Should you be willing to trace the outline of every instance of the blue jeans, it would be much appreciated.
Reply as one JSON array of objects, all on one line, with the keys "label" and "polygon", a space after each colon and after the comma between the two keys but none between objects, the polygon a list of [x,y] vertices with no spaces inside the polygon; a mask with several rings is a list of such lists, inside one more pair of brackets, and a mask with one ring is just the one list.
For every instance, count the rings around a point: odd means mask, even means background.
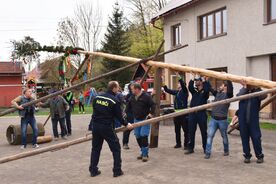
[{"label": "blue jeans", "polygon": [[212,145],[213,139],[217,130],[219,129],[222,137],[223,139],[224,152],[226,153],[229,152],[229,146],[227,132],[228,124],[227,120],[216,120],[212,118],[211,118],[208,129],[208,135],[206,149],[206,154],[211,154]]},{"label": "blue jeans", "polygon": [[[148,137],[150,133],[150,124],[146,125],[145,125],[134,129],[134,134],[137,140],[140,140],[141,154],[143,156],[148,156],[149,149],[148,144]],[[140,120],[134,119],[134,123],[136,123],[144,120]]]},{"label": "blue jeans", "polygon": [[33,131],[32,145],[37,144],[38,129],[37,126],[36,121],[34,117],[35,116],[26,116],[28,117],[21,118],[21,125],[22,141],[22,145],[26,146],[27,142],[26,137],[27,139],[27,129],[29,123]]}]

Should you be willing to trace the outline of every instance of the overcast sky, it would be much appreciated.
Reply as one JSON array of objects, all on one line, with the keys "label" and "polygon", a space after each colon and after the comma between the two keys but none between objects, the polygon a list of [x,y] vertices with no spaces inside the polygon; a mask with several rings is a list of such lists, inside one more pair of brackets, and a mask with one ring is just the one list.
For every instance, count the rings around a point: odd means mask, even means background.
[{"label": "overcast sky", "polygon": [[[74,15],[74,9],[77,3],[84,1],[82,0],[9,0],[5,1],[1,1],[0,10],[0,61],[11,61],[10,57],[11,47],[10,40],[17,40],[21,39],[25,36],[30,36],[43,45],[55,45],[56,41],[56,34],[57,24],[60,20],[62,18],[67,16],[70,17]],[[98,0],[99,4],[103,11],[103,19],[104,17],[103,25],[107,25],[108,16],[112,13],[112,7],[117,0]],[[124,10],[129,11],[125,6],[125,0],[118,0],[119,4],[123,5]],[[105,32],[105,27],[103,27],[102,31]]]}]

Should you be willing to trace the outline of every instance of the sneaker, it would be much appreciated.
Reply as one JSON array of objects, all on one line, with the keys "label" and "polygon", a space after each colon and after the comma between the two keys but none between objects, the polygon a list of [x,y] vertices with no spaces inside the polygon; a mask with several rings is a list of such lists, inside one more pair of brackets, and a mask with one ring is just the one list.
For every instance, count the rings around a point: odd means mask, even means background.
[{"label": "sneaker", "polygon": [[229,156],[229,152],[224,152],[223,156]]},{"label": "sneaker", "polygon": [[251,162],[250,159],[251,158],[245,158],[244,161],[244,163],[249,164]]},{"label": "sneaker", "polygon": [[211,154],[205,154],[205,158],[204,156],[205,159],[210,159]]},{"label": "sneaker", "polygon": [[147,162],[149,158],[148,156],[143,156],[142,159],[143,162]]},{"label": "sneaker", "polygon": [[123,149],[127,150],[130,149],[128,145],[129,144],[124,144],[123,147]]},{"label": "sneaker", "polygon": [[256,163],[260,164],[264,162],[264,159],[262,158],[258,158],[256,162]]},{"label": "sneaker", "polygon": [[122,170],[121,172],[115,173],[114,172],[113,177],[118,177],[124,175],[124,172]]},{"label": "sneaker", "polygon": [[91,173],[90,175],[91,177],[95,177],[101,174],[101,171],[99,170],[95,173]]},{"label": "sneaker", "polygon": [[176,148],[174,149],[181,148],[181,145],[177,144],[173,147]]},{"label": "sneaker", "polygon": [[58,137],[54,137],[54,141],[58,141]]},{"label": "sneaker", "polygon": [[141,155],[137,157],[137,160],[142,160],[143,156],[142,158],[142,155]]},{"label": "sneaker", "polygon": [[68,137],[72,135],[73,134],[69,133],[67,135]]},{"label": "sneaker", "polygon": [[39,145],[38,144],[34,144],[33,147],[34,148],[39,148]]},{"label": "sneaker", "polygon": [[188,149],[184,154],[188,155],[194,153],[194,150],[192,150]]},{"label": "sneaker", "polygon": [[23,150],[26,149],[26,145],[23,145],[19,148]]},{"label": "sneaker", "polygon": [[68,139],[64,136],[60,137],[64,140],[66,140]]}]

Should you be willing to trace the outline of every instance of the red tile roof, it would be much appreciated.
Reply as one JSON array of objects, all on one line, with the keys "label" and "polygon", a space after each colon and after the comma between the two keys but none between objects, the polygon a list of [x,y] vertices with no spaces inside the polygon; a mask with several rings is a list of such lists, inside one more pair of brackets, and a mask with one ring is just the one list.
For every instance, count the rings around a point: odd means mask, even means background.
[{"label": "red tile roof", "polygon": [[21,63],[19,62],[14,62],[16,63],[10,62],[0,62],[0,74],[20,74],[24,73],[24,70]]}]

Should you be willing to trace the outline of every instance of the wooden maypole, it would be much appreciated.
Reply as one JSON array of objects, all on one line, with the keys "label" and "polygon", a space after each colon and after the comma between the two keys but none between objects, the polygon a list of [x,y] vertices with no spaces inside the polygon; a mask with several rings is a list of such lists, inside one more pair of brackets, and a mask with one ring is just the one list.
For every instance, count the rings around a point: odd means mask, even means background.
[{"label": "wooden maypole", "polygon": [[[146,63],[146,65],[154,67],[164,68],[169,69],[175,71],[180,71],[185,72],[194,73],[198,74],[202,76],[206,76],[223,80],[229,80],[233,82],[241,83],[243,81],[250,85],[266,88],[270,89],[276,87],[276,82],[270,81],[271,80],[256,79],[258,78],[240,76],[227,73],[223,73],[204,69],[187,66],[183,66],[181,65],[168,63],[158,62],[151,60]],[[78,51],[78,53],[91,55],[108,58],[109,59],[123,61],[127,62],[132,63],[138,62],[140,59],[138,58],[123,56],[111,54],[100,52],[96,52]]]}]

